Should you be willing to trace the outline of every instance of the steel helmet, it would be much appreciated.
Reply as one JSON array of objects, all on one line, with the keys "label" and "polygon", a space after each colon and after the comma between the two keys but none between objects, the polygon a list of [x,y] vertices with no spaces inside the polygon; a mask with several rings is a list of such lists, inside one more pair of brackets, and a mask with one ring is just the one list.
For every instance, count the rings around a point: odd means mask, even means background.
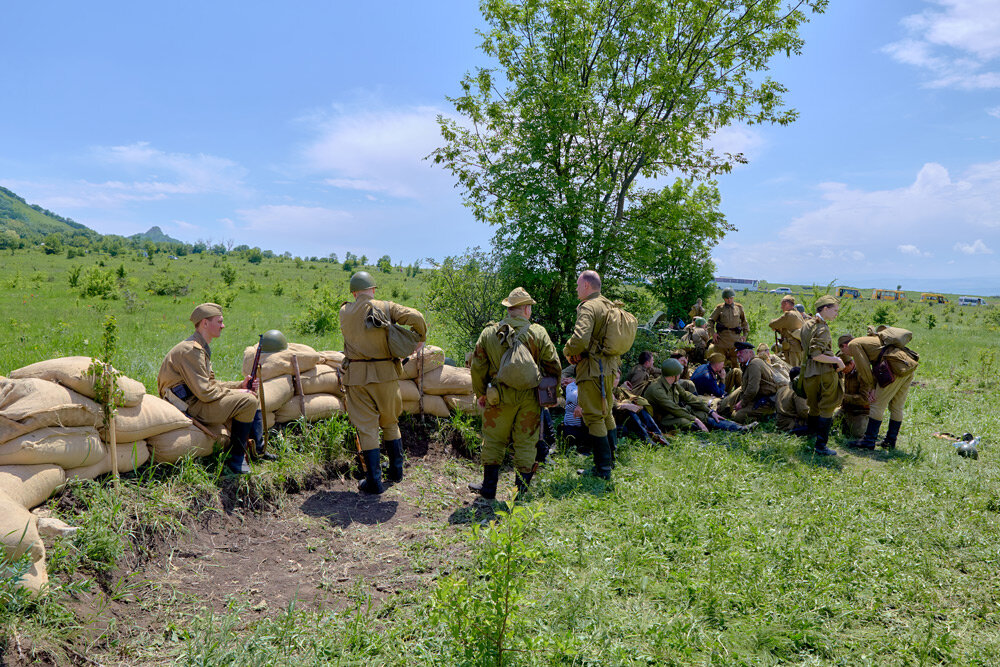
[{"label": "steel helmet", "polygon": [[377,287],[376,283],[371,275],[365,271],[359,271],[351,276],[349,290],[352,292],[360,291]]},{"label": "steel helmet", "polygon": [[736,295],[734,290],[730,288],[727,288],[722,291],[722,297],[725,298],[735,298],[735,294]]},{"label": "steel helmet", "polygon": [[288,342],[284,334],[278,330],[274,329],[265,332],[262,336],[260,343],[262,352],[267,353],[279,352],[288,348]]},{"label": "steel helmet", "polygon": [[671,357],[665,360],[661,365],[662,374],[667,377],[679,376],[683,371],[683,366],[679,360]]}]

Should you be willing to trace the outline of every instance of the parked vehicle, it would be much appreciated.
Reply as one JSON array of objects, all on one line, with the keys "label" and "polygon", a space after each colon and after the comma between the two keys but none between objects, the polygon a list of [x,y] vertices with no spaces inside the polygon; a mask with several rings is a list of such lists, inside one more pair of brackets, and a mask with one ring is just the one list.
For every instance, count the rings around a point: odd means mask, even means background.
[{"label": "parked vehicle", "polygon": [[779,294],[794,294],[790,287],[780,287],[770,290],[770,293]]},{"label": "parked vehicle", "polygon": [[946,304],[950,303],[948,299],[944,296],[940,294],[930,293],[922,293],[921,296],[920,301],[932,304]]},{"label": "parked vehicle", "polygon": [[958,300],[959,305],[964,306],[983,306],[987,305],[987,301],[983,298],[970,296],[961,296]]},{"label": "parked vehicle", "polygon": [[861,298],[861,292],[859,289],[843,287],[840,287],[837,294],[838,298],[846,298],[857,299]]},{"label": "parked vehicle", "polygon": [[905,292],[901,291],[884,289],[875,289],[872,293],[871,298],[874,300],[878,300],[897,301],[906,299]]}]

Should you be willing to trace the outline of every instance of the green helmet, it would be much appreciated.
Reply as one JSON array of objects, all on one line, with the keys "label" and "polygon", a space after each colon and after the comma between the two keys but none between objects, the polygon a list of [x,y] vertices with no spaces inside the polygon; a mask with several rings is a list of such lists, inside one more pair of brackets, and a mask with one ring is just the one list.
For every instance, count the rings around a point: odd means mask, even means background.
[{"label": "green helmet", "polygon": [[683,366],[679,360],[675,358],[667,358],[661,365],[662,374],[667,377],[679,376],[683,371]]},{"label": "green helmet", "polygon": [[351,292],[361,291],[366,289],[378,287],[370,274],[365,271],[360,271],[352,275],[349,288]]},{"label": "green helmet", "polygon": [[727,298],[735,298],[736,295],[734,290],[730,288],[727,288],[722,291],[722,296],[724,299]]},{"label": "green helmet", "polygon": [[262,336],[260,343],[262,352],[267,353],[279,352],[288,348],[288,342],[284,334],[278,330],[273,329],[265,332]]},{"label": "green helmet", "polygon": [[702,327],[706,326],[707,325],[707,321],[705,318],[701,317],[695,317],[694,321],[695,325]]}]

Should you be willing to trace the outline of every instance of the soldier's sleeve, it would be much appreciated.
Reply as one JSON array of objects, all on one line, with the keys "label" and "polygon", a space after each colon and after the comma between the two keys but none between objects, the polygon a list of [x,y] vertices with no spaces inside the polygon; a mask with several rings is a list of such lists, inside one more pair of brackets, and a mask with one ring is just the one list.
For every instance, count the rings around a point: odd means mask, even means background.
[{"label": "soldier's sleeve", "polygon": [[693,420],[689,412],[668,397],[659,382],[649,386],[643,396],[661,417],[667,417],[673,420],[679,420],[688,425],[692,424]]},{"label": "soldier's sleeve", "polygon": [[779,331],[786,330],[794,327],[793,322],[796,318],[789,313],[791,312],[785,312],[780,316],[770,321],[769,326],[772,330]]},{"label": "soldier's sleeve", "polygon": [[746,318],[744,309],[741,304],[740,308],[740,312],[741,328],[743,332],[748,333],[749,331],[749,326]]},{"label": "soldier's sleeve", "polygon": [[187,387],[200,402],[211,402],[221,398],[228,392],[222,384],[215,380],[214,375],[209,368],[207,354],[200,348],[196,348],[178,358],[177,369]]},{"label": "soldier's sleeve", "polygon": [[819,330],[819,325],[817,325],[812,328],[808,347],[805,351],[807,358],[811,359],[827,352],[827,346],[824,342],[824,337]]},{"label": "soldier's sleeve", "polygon": [[565,345],[563,351],[564,356],[568,359],[572,356],[581,355],[589,348],[593,331],[595,320],[593,309],[589,302],[583,302],[577,311],[577,318],[573,333]]},{"label": "soldier's sleeve", "polygon": [[862,342],[858,339],[854,339],[848,345],[848,349],[855,362],[857,374],[862,388],[862,392],[866,392],[874,388],[874,380],[872,370],[871,362]]},{"label": "soldier's sleeve", "polygon": [[716,306],[712,313],[708,319],[707,330],[710,336],[715,335],[715,328],[721,312],[721,306]]},{"label": "soldier's sleeve", "polygon": [[741,386],[742,388],[742,396],[745,403],[756,399],[760,388],[761,375],[759,365],[754,360],[748,365],[747,370],[743,373]]},{"label": "soldier's sleeve", "polygon": [[473,388],[474,392],[477,397],[485,395],[489,371],[489,359],[486,351],[484,339],[489,328],[481,333],[475,347],[472,357],[470,369]]},{"label": "soldier's sleeve", "polygon": [[418,310],[397,304],[393,302],[387,302],[390,304],[391,320],[395,323],[405,326],[409,326],[419,335],[421,342],[426,340],[427,327],[425,319],[422,314]]},{"label": "soldier's sleeve", "polygon": [[710,405],[708,400],[703,397],[693,394],[678,386],[679,395],[686,405],[693,406],[706,412],[710,411]]},{"label": "soldier's sleeve", "polygon": [[538,346],[537,357],[542,376],[558,377],[561,375],[562,369],[555,346],[547,332],[539,324]]}]

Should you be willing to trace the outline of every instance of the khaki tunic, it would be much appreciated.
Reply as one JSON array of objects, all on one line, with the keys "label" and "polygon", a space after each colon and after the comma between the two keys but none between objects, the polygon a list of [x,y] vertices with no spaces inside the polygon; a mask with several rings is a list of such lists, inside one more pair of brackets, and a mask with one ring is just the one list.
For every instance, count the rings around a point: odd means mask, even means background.
[{"label": "khaki tunic", "polygon": [[655,418],[662,428],[666,429],[694,427],[696,418],[705,423],[709,416],[710,408],[708,400],[693,394],[680,387],[677,383],[670,384],[663,377],[648,386],[643,395],[648,402]]},{"label": "khaki tunic", "polygon": [[[840,419],[840,429],[846,437],[854,439],[863,437],[867,429],[868,417],[870,407],[867,394],[863,392],[856,368],[848,373],[842,374],[844,393],[841,407],[834,416]],[[853,361],[853,357],[849,351],[845,353],[841,353],[837,355],[847,364]]]},{"label": "khaki tunic", "polygon": [[788,432],[805,425],[808,414],[808,404],[806,399],[799,397],[789,385],[778,387],[775,404],[776,420],[776,428]]},{"label": "khaki tunic", "polygon": [[809,415],[827,418],[832,418],[836,409],[840,405],[843,391],[835,365],[814,360],[819,355],[834,356],[832,345],[832,337],[828,323],[818,315],[805,322],[800,332],[803,349],[801,368],[803,383],[809,408]]},{"label": "khaki tunic", "polygon": [[346,392],[345,406],[350,420],[356,429],[362,450],[378,449],[380,443],[379,428],[382,428],[382,439],[389,441],[401,438],[397,420],[402,410],[402,401],[397,380],[402,371],[400,360],[391,358],[388,345],[387,333],[384,328],[368,328],[364,322],[370,308],[375,307],[387,314],[392,322],[411,327],[424,341],[427,330],[425,320],[419,311],[387,301],[376,300],[362,293],[356,299],[341,306],[339,316],[344,342],[345,360],[342,373],[342,382]]},{"label": "khaki tunic", "polygon": [[697,317],[704,317],[705,313],[705,308],[696,304],[691,307],[689,314],[689,318],[693,321]]},{"label": "khaki tunic", "polygon": [[854,338],[848,345],[848,349],[855,361],[861,391],[865,393],[874,388],[875,398],[869,407],[868,418],[881,421],[887,408],[890,410],[890,420],[895,421],[903,421],[905,401],[915,373],[911,372],[904,375],[897,375],[892,383],[885,387],[878,387],[873,375],[873,366],[877,361],[882,347],[881,340],[876,336]]},{"label": "khaki tunic", "polygon": [[[741,424],[761,420],[775,413],[774,400],[778,387],[774,380],[773,371],[767,363],[758,358],[752,358],[743,369],[739,400],[742,404],[741,408],[733,414],[732,420]],[[757,406],[758,401],[763,403],[762,399],[768,399],[765,404]]]},{"label": "khaki tunic", "polygon": [[[502,465],[508,445],[512,445],[514,465],[522,473],[531,472],[534,466],[536,451],[535,446],[539,439],[541,411],[536,389],[517,390],[499,383],[496,387],[500,401],[494,405],[487,405],[483,417],[483,442],[481,458],[484,465]],[[481,332],[472,357],[471,373],[474,392],[477,397],[487,396],[487,388],[499,370],[501,359],[508,348],[497,335],[499,331],[518,330],[530,323],[526,318],[509,316],[497,324],[489,325]],[[561,369],[556,350],[546,330],[540,324],[531,324],[521,341],[530,352],[543,376],[559,377]]]},{"label": "khaki tunic", "polygon": [[[583,420],[590,434],[596,437],[603,437],[616,426],[611,409],[613,401],[612,393],[615,373],[620,367],[620,357],[606,357],[593,350],[602,342],[594,339],[596,335],[604,332],[608,313],[614,304],[599,292],[595,292],[582,301],[577,307],[577,317],[573,333],[564,346],[563,353],[566,358],[581,356],[581,361],[576,364],[576,377],[578,388],[579,404],[583,412]],[[603,396],[600,380],[602,369],[604,378]]]},{"label": "khaki tunic", "polygon": [[657,368],[648,369],[637,363],[632,369],[625,381],[631,386],[632,390],[641,394],[642,391],[648,383],[656,379],[661,374]]},{"label": "khaki tunic", "polygon": [[718,340],[715,344],[715,350],[725,355],[729,366],[738,366],[733,345],[742,338],[750,330],[741,304],[734,302],[731,306],[723,303],[717,305],[708,320],[708,334],[713,335],[718,335]]},{"label": "khaki tunic", "polygon": [[157,377],[158,390],[161,397],[176,405],[179,400],[170,389],[184,383],[192,395],[185,403],[187,413],[204,424],[224,424],[233,419],[242,422],[252,422],[260,406],[256,395],[240,388],[244,381],[220,381],[216,379],[211,363],[211,348],[199,332],[195,332],[192,336],[174,346],[165,357]]},{"label": "khaki tunic", "polygon": [[780,335],[781,352],[782,358],[790,365],[796,365],[801,361],[802,347],[799,337],[799,332],[803,324],[803,315],[796,310],[785,311],[780,317],[769,321],[769,327]]},{"label": "khaki tunic", "polygon": [[706,351],[711,343],[711,337],[706,328],[689,325],[686,328],[681,340],[684,345],[689,351],[689,358],[691,362],[695,364],[704,362],[706,355]]}]

